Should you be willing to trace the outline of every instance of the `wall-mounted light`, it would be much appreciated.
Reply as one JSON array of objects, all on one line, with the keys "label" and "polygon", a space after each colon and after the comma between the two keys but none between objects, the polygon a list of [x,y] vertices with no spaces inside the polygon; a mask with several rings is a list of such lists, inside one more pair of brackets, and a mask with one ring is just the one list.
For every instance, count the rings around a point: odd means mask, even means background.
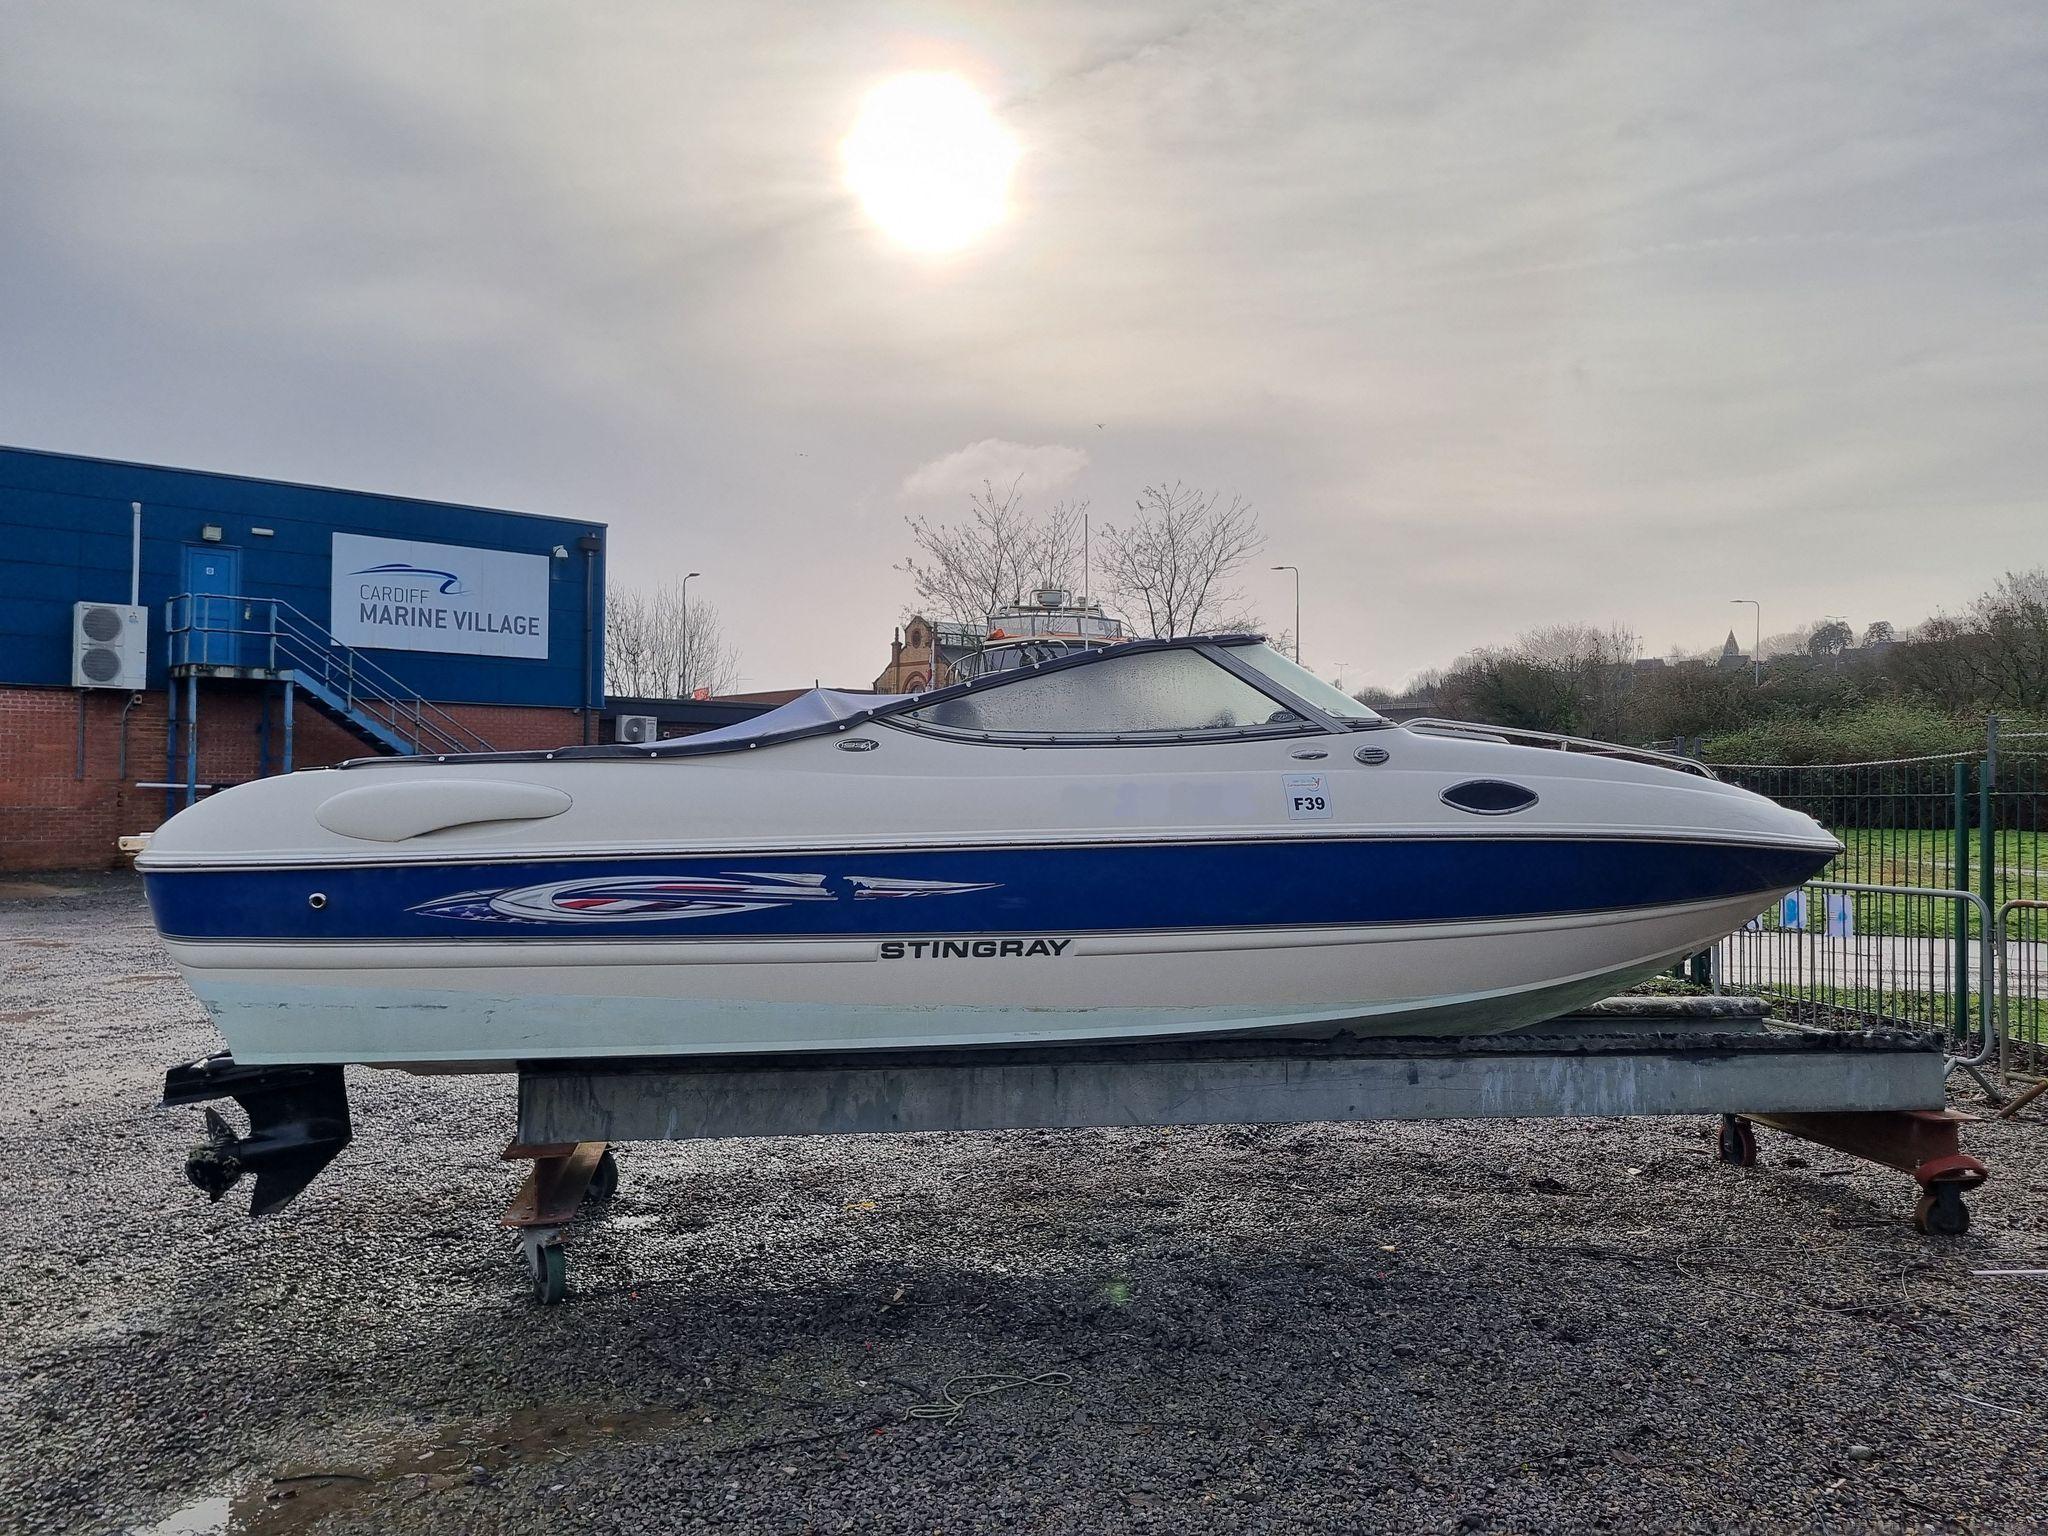
[{"label": "wall-mounted light", "polygon": [[200,533],[202,541],[212,543],[218,543],[223,540],[224,532],[221,525],[211,524],[204,524]]},{"label": "wall-mounted light", "polygon": [[265,537],[269,537],[274,536],[274,529],[267,527],[262,527],[252,526],[249,531],[252,536]]},{"label": "wall-mounted light", "polygon": [[566,547],[558,544],[554,546],[551,552],[553,557],[558,560],[566,560],[568,557],[568,551]]}]

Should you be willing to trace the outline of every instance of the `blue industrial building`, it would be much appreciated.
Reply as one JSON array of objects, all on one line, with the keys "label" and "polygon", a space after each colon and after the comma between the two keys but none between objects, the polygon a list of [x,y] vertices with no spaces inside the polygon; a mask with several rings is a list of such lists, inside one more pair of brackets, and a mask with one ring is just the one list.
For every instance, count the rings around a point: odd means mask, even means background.
[{"label": "blue industrial building", "polygon": [[[332,539],[338,532],[523,553],[549,559],[547,655],[539,658],[388,649],[376,658],[417,695],[432,701],[590,709],[602,704],[601,635],[604,525],[499,510],[11,448],[0,450],[0,684],[67,686],[71,679],[72,608],[77,601],[125,602],[130,588],[132,503],[142,504],[141,599],[160,625],[173,596],[206,591],[258,596],[287,604],[322,630],[333,631]],[[171,652],[153,628],[147,686],[163,687]]]},{"label": "blue industrial building", "polygon": [[[65,763],[48,741],[0,745],[10,760],[38,746],[43,759],[0,762],[14,788],[0,803],[0,868],[12,862],[4,845],[8,814],[76,808],[76,795],[18,788],[68,769],[74,785],[101,778],[91,751],[100,717],[120,707],[118,754],[124,785],[178,783],[189,799],[202,784],[286,768],[301,766],[347,754],[558,745],[597,738],[603,701],[604,525],[600,523],[0,446],[0,698],[14,720],[64,719]],[[138,708],[143,719],[162,713],[163,754],[145,775],[130,746]],[[125,624],[118,660],[86,661],[87,627]],[[235,741],[201,745],[219,716]],[[202,750],[217,764],[201,774]]]}]

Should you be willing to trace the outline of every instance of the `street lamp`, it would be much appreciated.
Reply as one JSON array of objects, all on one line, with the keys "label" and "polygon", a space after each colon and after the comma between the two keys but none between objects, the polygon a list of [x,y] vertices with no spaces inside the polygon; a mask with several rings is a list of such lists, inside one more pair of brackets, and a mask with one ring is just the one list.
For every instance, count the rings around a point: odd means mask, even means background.
[{"label": "street lamp", "polygon": [[1736,599],[1730,601],[1736,605],[1749,604],[1755,611],[1755,638],[1752,649],[1753,686],[1760,686],[1761,679],[1760,668],[1761,608],[1760,601],[1752,599]]},{"label": "street lamp", "polygon": [[1300,627],[1300,568],[1290,565],[1275,565],[1271,570],[1292,572],[1294,577],[1294,658],[1298,666],[1301,662]]},{"label": "street lamp", "polygon": [[689,691],[688,681],[692,658],[692,652],[688,613],[688,581],[702,574],[696,571],[685,573],[681,583],[680,601],[681,617],[681,652],[679,659],[678,696],[687,696]]}]

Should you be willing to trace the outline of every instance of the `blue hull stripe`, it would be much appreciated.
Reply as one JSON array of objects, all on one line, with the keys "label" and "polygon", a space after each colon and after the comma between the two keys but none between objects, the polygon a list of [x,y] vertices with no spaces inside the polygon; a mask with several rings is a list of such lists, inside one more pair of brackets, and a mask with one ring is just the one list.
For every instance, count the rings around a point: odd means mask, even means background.
[{"label": "blue hull stripe", "polygon": [[167,937],[204,941],[289,941],[834,938],[864,936],[986,935],[1401,924],[1521,918],[1691,903],[1787,889],[1813,877],[1829,860],[1825,851],[1703,843],[1507,838],[1491,840],[1350,840],[708,856],[150,873],[145,880],[158,926]]}]

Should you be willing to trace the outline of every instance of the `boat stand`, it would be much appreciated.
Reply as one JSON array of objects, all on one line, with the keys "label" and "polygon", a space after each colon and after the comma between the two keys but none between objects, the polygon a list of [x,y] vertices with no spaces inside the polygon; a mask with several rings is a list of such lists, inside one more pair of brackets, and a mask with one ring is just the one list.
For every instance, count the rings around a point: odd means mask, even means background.
[{"label": "boat stand", "polygon": [[616,1192],[619,1174],[617,1160],[604,1141],[533,1144],[515,1140],[500,1156],[507,1161],[532,1159],[532,1166],[500,1223],[516,1232],[537,1302],[547,1306],[561,1302],[566,1294],[566,1257],[561,1241],[562,1232],[585,1203],[607,1204]]},{"label": "boat stand", "polygon": [[608,1144],[625,1141],[1037,1128],[1721,1114],[1721,1159],[1753,1166],[1759,1124],[1913,1174],[1920,1187],[1913,1218],[1922,1231],[1949,1236],[1968,1229],[1963,1195],[1989,1177],[1984,1164],[1961,1151],[1957,1132],[1969,1117],[1946,1113],[1943,1046],[1938,1035],[1888,1030],[1845,1032],[1806,1029],[1773,1020],[1755,999],[1622,998],[1511,1035],[1445,1039],[1174,1039],[1107,1046],[1017,1047],[700,1060],[530,1062],[520,1065],[518,1138],[506,1154],[536,1162],[505,1223],[517,1230],[538,1301],[551,1304],[567,1293],[561,1233],[586,1196],[609,1198],[617,1173],[599,1176]]}]

